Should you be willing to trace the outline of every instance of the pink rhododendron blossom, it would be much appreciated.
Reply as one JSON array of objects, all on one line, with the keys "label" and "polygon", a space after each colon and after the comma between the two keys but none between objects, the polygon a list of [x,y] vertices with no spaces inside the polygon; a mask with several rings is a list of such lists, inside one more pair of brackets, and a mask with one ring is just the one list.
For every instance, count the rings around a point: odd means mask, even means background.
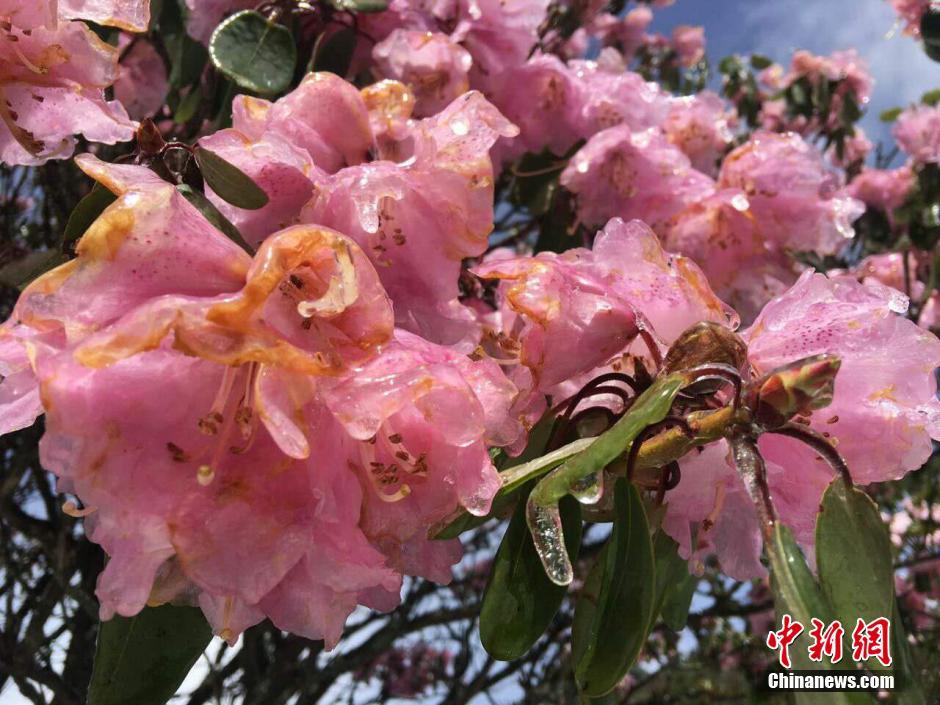
[{"label": "pink rhododendron blossom", "polygon": [[81,22],[62,22],[52,29],[42,26],[25,28],[6,21],[4,30],[10,39],[4,42],[0,54],[3,78],[0,82],[0,161],[9,164],[40,164],[51,158],[63,158],[71,155],[75,142],[73,134],[80,133],[90,140],[110,144],[131,139],[135,125],[118,102],[105,100],[104,91],[118,76],[118,50],[102,41]]},{"label": "pink rhododendron blossom", "polygon": [[588,224],[602,223],[611,217],[642,219],[656,229],[687,205],[708,195],[715,189],[713,180],[693,168],[688,158],[656,129],[634,132],[627,124],[601,131],[576,153],[560,176],[560,183],[576,195],[579,219]]},{"label": "pink rhododendron blossom", "polygon": [[915,278],[915,272],[917,265],[916,259],[912,256],[908,255],[906,274],[905,267],[905,255],[901,253],[883,253],[865,258],[849,271],[841,275],[853,276],[864,283],[879,283],[905,293],[910,286],[909,296],[919,300],[923,296],[925,284]]},{"label": "pink rhododendron blossom", "polygon": [[859,127],[854,127],[854,134],[846,138],[842,143],[842,152],[841,157],[835,144],[826,152],[834,165],[845,168],[862,163],[874,148],[874,144],[868,139],[864,131]]},{"label": "pink rhododendron blossom", "polygon": [[377,161],[341,170],[317,186],[316,193],[304,210],[302,220],[330,226],[351,236],[371,258],[395,303],[396,325],[440,343],[461,345],[469,351],[475,346],[478,335],[473,314],[459,303],[457,282],[462,259],[484,253],[493,218],[493,173],[488,151],[498,138],[516,135],[517,129],[477,92],[470,92],[459,98],[439,114],[416,123],[412,130],[413,152],[406,162]]},{"label": "pink rhododendron blossom", "polygon": [[690,67],[702,60],[705,55],[705,46],[704,27],[682,25],[675,28],[672,33],[672,45],[677,55],[680,65]]},{"label": "pink rhododendron blossom", "polygon": [[833,81],[844,81],[843,87],[834,94],[834,98],[840,97],[844,91],[850,91],[859,104],[867,103],[870,97],[873,84],[873,80],[867,66],[855,50],[838,51],[828,56],[818,56],[802,50],[793,54],[790,71],[784,82],[789,84],[802,77],[806,77],[814,81],[822,79]]},{"label": "pink rhododendron blossom", "polygon": [[124,107],[131,118],[138,120],[156,114],[164,104],[169,88],[167,73],[163,60],[152,44],[144,39],[137,39],[128,51],[127,47],[132,40],[124,34],[117,46],[124,52],[120,65],[120,72],[113,86],[114,96]]},{"label": "pink rhododendron blossom", "polygon": [[678,147],[690,160],[693,167],[703,173],[713,176],[717,175],[719,159],[735,139],[731,128],[736,124],[736,114],[730,110],[718,95],[708,91],[704,91],[693,96],[674,99],[671,103],[665,121],[661,126],[669,141]]},{"label": "pink rhododendron blossom", "polygon": [[90,21],[100,25],[115,27],[131,32],[146,32],[150,21],[150,0],[58,0],[49,4],[53,6],[57,4],[59,18],[70,20],[78,19]]},{"label": "pink rhododendron blossom", "polygon": [[[788,292],[770,302],[743,336],[756,375],[802,357],[822,353],[835,354],[842,360],[831,405],[810,414],[809,426],[831,440],[845,458],[856,481],[862,484],[896,479],[919,467],[932,454],[932,438],[940,437],[940,404],[935,397],[934,369],[940,364],[940,340],[903,317],[908,299],[894,289],[806,272]],[[691,553],[689,523],[707,521],[707,529],[699,532],[700,549],[717,552],[724,573],[744,580],[764,573],[759,561],[761,540],[755,512],[727,458],[727,444],[721,442],[682,459],[682,481],[669,495],[664,528],[679,542],[684,556]],[[764,434],[758,442],[767,463],[768,483],[780,517],[805,547],[812,549],[816,510],[822,493],[833,477],[833,470],[810,448],[788,438]]]},{"label": "pink rhododendron blossom", "polygon": [[637,73],[624,70],[622,66],[614,66],[611,61],[605,62],[604,58],[613,59],[610,52],[617,53],[613,50],[605,49],[597,61],[571,61],[570,66],[582,83],[584,94],[580,132],[582,137],[589,137],[602,130],[618,125],[625,124],[635,131],[639,131],[662,124],[669,110],[669,97],[657,84],[647,81]]},{"label": "pink rhododendron blossom", "polygon": [[598,235],[592,250],[574,249],[561,254],[543,252],[534,257],[500,258],[480,264],[474,271],[480,277],[500,280],[500,303],[499,330],[488,330],[488,337],[505,353],[515,354],[522,365],[532,370],[535,386],[545,390],[602,365],[627,349],[644,329],[667,343],[696,321],[709,320],[727,324],[736,322],[732,312],[712,293],[702,272],[689,259],[664,252],[652,231],[642,223],[612,219]]},{"label": "pink rhododendron blossom", "polygon": [[417,118],[436,114],[469,88],[468,72],[472,65],[472,58],[464,48],[452,42],[446,34],[418,31],[396,30],[374,47],[372,54],[379,72],[384,77],[398,80],[408,86],[414,94],[416,101],[414,113]]},{"label": "pink rhododendron blossom", "polygon": [[752,211],[750,200],[741,190],[723,189],[700,200],[692,202],[672,219],[664,230],[663,243],[668,249],[688,256],[702,267],[715,292],[739,313],[744,321],[751,321],[767,301],[783,292],[795,282],[802,268],[785,252],[786,244],[775,242],[765,237],[761,223]]},{"label": "pink rhododendron blossom", "polygon": [[840,181],[836,174],[827,170],[818,151],[798,135],[756,132],[749,141],[728,154],[721,167],[718,179],[719,187],[740,189],[747,197],[752,212],[760,224],[764,237],[792,250],[814,251],[820,254],[834,253],[854,234],[852,223],[864,210],[863,204],[842,191]]},{"label": "pink rhododendron blossom", "polygon": [[891,219],[895,209],[900,207],[915,186],[915,176],[909,164],[896,169],[890,170],[870,168],[864,168],[849,184],[846,191],[849,195],[863,202],[868,206],[883,210]]},{"label": "pink rhododendron blossom", "polygon": [[915,105],[904,111],[898,118],[892,132],[900,147],[917,163],[940,163],[940,105],[935,106]]}]

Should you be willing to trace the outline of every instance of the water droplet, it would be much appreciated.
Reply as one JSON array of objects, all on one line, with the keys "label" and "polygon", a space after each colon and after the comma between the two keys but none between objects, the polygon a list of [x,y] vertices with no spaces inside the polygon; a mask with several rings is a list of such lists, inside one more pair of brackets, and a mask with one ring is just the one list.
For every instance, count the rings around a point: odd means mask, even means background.
[{"label": "water droplet", "polygon": [[603,481],[603,469],[588,475],[573,483],[570,488],[570,494],[581,503],[590,505],[595,504],[602,498],[604,486]]},{"label": "water droplet", "polygon": [[585,159],[577,161],[576,168],[577,172],[583,174],[587,173],[590,165],[589,160]]},{"label": "water droplet", "polygon": [[560,514],[557,504],[549,506],[541,506],[530,500],[527,505],[527,521],[535,547],[550,580],[556,584],[564,586],[570,584],[573,579],[573,569],[568,555],[564,545],[564,536]]},{"label": "water droplet", "polygon": [[738,194],[731,198],[730,204],[737,210],[742,212],[748,210],[749,206],[749,202],[744,194]]},{"label": "water droplet", "polygon": [[899,314],[905,314],[909,307],[909,298],[900,292],[893,292],[890,296],[888,302],[888,308],[892,311]]},{"label": "water droplet", "polygon": [[458,118],[450,121],[450,128],[455,135],[464,136],[468,134],[469,130],[469,124],[467,120],[463,118]]},{"label": "water droplet", "polygon": [[207,486],[214,480],[214,469],[209,465],[200,465],[197,471],[197,482],[202,486]]}]

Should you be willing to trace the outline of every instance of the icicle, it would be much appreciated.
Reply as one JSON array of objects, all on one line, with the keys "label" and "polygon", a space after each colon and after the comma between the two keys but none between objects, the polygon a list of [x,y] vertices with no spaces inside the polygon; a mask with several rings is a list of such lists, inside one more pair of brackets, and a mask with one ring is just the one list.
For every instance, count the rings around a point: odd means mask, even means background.
[{"label": "icicle", "polygon": [[570,488],[570,494],[582,504],[592,505],[598,503],[603,494],[604,489],[603,468],[595,472],[590,474],[574,482]]},{"label": "icicle", "polygon": [[564,537],[560,512],[557,504],[543,506],[536,503],[530,498],[527,507],[527,521],[535,547],[550,580],[556,584],[564,586],[570,584],[573,579],[573,569],[564,544]]}]

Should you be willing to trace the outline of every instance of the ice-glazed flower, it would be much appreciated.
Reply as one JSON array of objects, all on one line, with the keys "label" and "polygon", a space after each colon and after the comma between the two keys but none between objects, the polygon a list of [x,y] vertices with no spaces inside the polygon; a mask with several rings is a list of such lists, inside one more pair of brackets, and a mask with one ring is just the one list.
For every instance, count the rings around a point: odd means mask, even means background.
[{"label": "ice-glazed flower", "polygon": [[901,206],[916,184],[914,174],[909,164],[892,170],[865,168],[849,183],[846,192],[853,197],[863,202],[868,206],[882,210],[891,218],[895,209]]},{"label": "ice-glazed flower", "polygon": [[789,84],[804,76],[814,82],[819,80],[844,81],[845,88],[835,93],[839,97],[844,92],[852,92],[857,103],[864,104],[869,100],[873,84],[873,79],[864,61],[855,50],[837,51],[828,56],[819,56],[803,50],[794,53],[792,58],[790,72],[784,81]]},{"label": "ice-glazed flower", "polygon": [[698,26],[679,25],[672,31],[672,46],[676,53],[680,65],[687,67],[693,66],[704,58],[705,52],[705,44],[704,27]]},{"label": "ice-glazed flower", "polygon": [[923,296],[925,284],[916,278],[917,261],[913,256],[909,256],[905,267],[905,255],[901,253],[884,253],[867,257],[846,273],[840,273],[841,276],[853,276],[864,283],[879,283],[903,292],[910,288],[910,296],[918,300]]},{"label": "ice-glazed flower", "polygon": [[738,189],[723,189],[700,200],[694,201],[669,221],[663,232],[663,244],[669,250],[689,257],[701,266],[715,292],[739,313],[744,321],[751,321],[770,299],[782,293],[795,282],[802,269],[782,247],[764,237],[761,223],[751,210],[749,198]]},{"label": "ice-glazed flower", "polygon": [[[459,543],[428,540],[427,529],[461,505],[476,514],[486,514],[500,482],[487,450],[488,445],[508,445],[524,433],[520,424],[508,415],[517,391],[492,359],[474,361],[446,347],[435,345],[404,331],[396,331],[395,340],[374,357],[341,378],[324,384],[323,400],[342,429],[338,435],[348,435],[341,466],[351,469],[366,489],[360,526],[373,544],[386,556],[388,565],[401,574],[418,575],[440,582],[449,582],[450,567],[460,556]],[[394,605],[398,598],[397,589],[386,597]]]},{"label": "ice-glazed flower", "polygon": [[863,204],[843,192],[837,175],[827,170],[818,151],[798,135],[756,132],[748,142],[731,152],[722,163],[718,180],[719,187],[739,189],[744,192],[764,237],[782,247],[797,251],[812,251],[821,254],[833,254],[854,234],[852,223],[864,210]]},{"label": "ice-glazed flower", "polygon": [[904,32],[909,35],[915,37],[920,37],[920,25],[922,17],[934,3],[930,0],[888,0],[898,15],[899,20],[904,23]]},{"label": "ice-glazed flower", "polygon": [[656,229],[690,203],[705,197],[715,189],[712,179],[693,168],[688,158],[657,129],[635,132],[626,124],[600,131],[593,137],[574,156],[560,177],[560,183],[576,195],[579,219],[588,224],[600,224],[612,217],[643,220]]},{"label": "ice-glazed flower", "polygon": [[69,20],[88,20],[100,25],[114,27],[132,32],[146,32],[150,17],[150,3],[146,0],[31,0],[27,2],[20,0],[0,0],[0,17],[23,29],[33,29],[40,27],[54,28],[61,22]]},{"label": "ice-glazed flower", "polygon": [[187,31],[195,39],[207,44],[212,33],[225,17],[237,11],[255,7],[257,3],[252,0],[186,0],[186,5],[188,10]]},{"label": "ice-glazed flower", "polygon": [[935,106],[915,105],[904,111],[898,118],[892,131],[894,136],[902,150],[911,156],[914,161],[920,163],[940,163],[940,105]]},{"label": "ice-glazed flower", "polygon": [[717,174],[719,159],[735,139],[731,128],[736,124],[736,115],[733,109],[729,109],[718,95],[709,91],[705,91],[694,95],[671,100],[667,116],[661,126],[668,139],[689,157],[693,167],[703,173],[713,176]]},{"label": "ice-glazed flower", "polygon": [[43,13],[28,15],[23,13],[5,14],[0,7],[0,27],[3,31],[3,40],[0,44],[0,155],[0,161],[9,164],[40,164],[51,158],[69,157],[74,149],[76,132],[83,134],[88,140],[110,144],[131,139],[135,126],[119,102],[106,100],[104,92],[118,76],[118,50],[103,42],[84,23],[56,20],[47,26],[37,23]]},{"label": "ice-glazed flower", "polygon": [[163,105],[169,88],[166,70],[163,60],[152,44],[144,39],[138,39],[127,49],[132,40],[126,35],[122,35],[118,48],[125,52],[121,59],[119,75],[113,86],[115,98],[124,106],[131,118],[139,120],[156,114]]},{"label": "ice-glazed flower", "polygon": [[616,40],[617,45],[626,59],[630,59],[643,44],[646,33],[653,18],[653,12],[647,7],[641,6],[632,9],[623,16],[610,30],[609,37]]},{"label": "ice-glazed flower", "polygon": [[[908,299],[891,288],[806,272],[788,292],[769,303],[742,337],[747,341],[749,361],[758,375],[805,356],[825,353],[837,355],[841,361],[831,405],[810,413],[808,426],[829,439],[845,458],[855,481],[861,484],[896,479],[919,467],[932,453],[932,438],[940,437],[940,402],[936,400],[934,370],[940,363],[940,340],[904,317]],[[697,549],[717,552],[724,573],[744,580],[764,573],[760,563],[760,535],[757,519],[743,486],[727,460],[727,444],[721,442],[682,459],[682,481],[669,495],[664,528],[679,542],[684,556]],[[759,440],[759,448],[766,459],[770,491],[779,514],[805,548],[812,549],[815,517],[821,495],[834,473],[812,449],[788,438],[764,434]],[[690,523],[704,522],[697,547],[690,546]]]},{"label": "ice-glazed flower", "polygon": [[702,272],[691,260],[664,252],[652,230],[639,221],[627,223],[616,217],[598,234],[592,250],[574,249],[561,254],[541,253],[534,257],[502,258],[487,262],[473,270],[480,277],[500,280],[499,298],[500,302],[499,330],[487,331],[492,342],[532,371],[535,387],[545,390],[596,368],[627,349],[644,330],[668,343],[694,322],[707,320],[728,324],[734,322],[732,313],[712,292]]},{"label": "ice-glazed flower", "polygon": [[555,56],[548,54],[537,54],[524,64],[504,74],[493,90],[493,99],[507,118],[519,127],[521,133],[506,146],[507,156],[517,156],[525,152],[537,153],[546,148],[558,156],[567,152],[581,136],[581,111],[584,100],[584,87],[571,70]]},{"label": "ice-glazed flower", "polygon": [[413,151],[404,162],[376,161],[342,170],[318,184],[313,198],[304,209],[302,220],[332,227],[352,237],[371,258],[395,304],[396,325],[436,342],[461,345],[465,351],[472,350],[478,337],[473,314],[458,302],[458,282],[461,260],[484,253],[493,221],[493,171],[488,151],[498,138],[514,136],[518,131],[480,94],[472,91],[459,98],[439,114],[415,123],[412,128]]},{"label": "ice-glazed flower", "polygon": [[416,101],[414,111],[415,117],[424,117],[436,114],[469,88],[468,73],[472,65],[472,58],[464,48],[456,44],[445,34],[413,30],[396,30],[373,48],[372,54],[380,75],[400,81],[411,89]]},{"label": "ice-glazed flower", "polygon": [[637,73],[624,70],[621,58],[614,49],[604,49],[596,61],[572,61],[569,66],[583,86],[583,104],[581,108],[581,136],[587,138],[607,128],[623,124],[637,131],[661,125],[669,110],[669,97],[657,84],[647,81]]},{"label": "ice-glazed flower", "polygon": [[270,198],[268,204],[258,210],[245,210],[232,206],[210,192],[209,197],[252,243],[260,242],[270,233],[298,222],[302,207],[312,195],[315,182],[343,167],[363,162],[373,142],[368,111],[361,95],[351,84],[330,73],[310,73],[295,90],[273,103],[251,96],[238,96],[233,103],[233,127],[219,131],[201,139],[200,143],[234,164],[256,181]]}]

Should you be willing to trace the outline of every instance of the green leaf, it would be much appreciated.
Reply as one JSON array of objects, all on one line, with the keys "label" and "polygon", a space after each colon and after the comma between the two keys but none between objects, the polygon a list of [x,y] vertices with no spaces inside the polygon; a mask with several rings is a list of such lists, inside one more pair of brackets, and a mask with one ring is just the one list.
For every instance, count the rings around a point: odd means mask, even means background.
[{"label": "green leaf", "polygon": [[0,269],[0,283],[9,286],[22,290],[42,274],[68,261],[69,257],[61,251],[57,250],[46,250],[34,251],[18,259],[8,263]]},{"label": "green leaf", "polygon": [[63,236],[63,249],[70,251],[72,246],[88,229],[106,208],[116,200],[116,196],[100,184],[96,183],[90,192],[80,200],[71,213],[67,222]]},{"label": "green leaf", "polygon": [[903,111],[903,108],[899,107],[895,107],[882,111],[879,115],[879,119],[883,122],[890,123],[895,121],[900,115]]},{"label": "green leaf", "polygon": [[[797,544],[794,540],[790,531],[782,522],[777,521],[765,546],[770,563],[771,583],[775,601],[775,609],[779,620],[786,613],[804,626],[804,631],[789,648],[793,670],[846,670],[854,668],[850,658],[844,656],[840,663],[833,665],[824,657],[822,662],[811,662],[808,655],[810,622],[815,617],[828,625],[834,618],[832,608],[816,583]],[[794,700],[799,705],[872,705],[872,699],[864,693],[806,693],[794,693]]]},{"label": "green leaf", "polygon": [[195,84],[182,99],[174,112],[173,119],[176,124],[183,124],[187,122],[195,116],[198,109],[203,98],[201,86]]},{"label": "green leaf", "polygon": [[921,98],[921,102],[927,105],[932,106],[936,106],[940,101],[940,89],[934,89],[924,93]]},{"label": "green leaf", "polygon": [[940,12],[932,10],[928,10],[921,16],[920,29],[921,36],[923,40],[925,53],[935,61],[940,61]]},{"label": "green leaf", "polygon": [[312,54],[309,67],[309,71],[324,71],[333,73],[341,77],[345,77],[349,70],[357,42],[356,32],[352,28],[344,27],[328,35],[324,33],[317,38]]},{"label": "green leaf", "polygon": [[699,582],[699,577],[687,572],[685,576],[674,586],[667,593],[661,609],[661,616],[665,625],[674,632],[678,632],[686,627],[691,604]]},{"label": "green leaf", "polygon": [[255,252],[245,240],[240,232],[212,203],[205,195],[184,184],[180,184],[176,187],[186,200],[192,205],[217,229],[251,255]]},{"label": "green leaf", "polygon": [[[548,578],[537,553],[525,517],[525,505],[521,502],[512,518],[495,557],[492,571],[483,598],[480,616],[480,634],[482,643],[487,652],[496,659],[508,661],[523,656],[544,632],[558,610],[567,591],[565,587],[554,584]],[[574,560],[580,546],[582,526],[580,504],[569,496],[560,505],[567,550]]]},{"label": "green leaf", "polygon": [[88,693],[87,705],[164,705],[173,695],[208,644],[213,634],[200,610],[196,608],[165,605],[158,607],[147,607],[134,617],[128,618],[117,616],[100,625],[92,677]]},{"label": "green leaf", "polygon": [[263,207],[268,203],[269,199],[266,193],[249,177],[234,165],[210,150],[197,146],[194,152],[195,159],[206,182],[218,196],[227,202],[237,207],[250,210],[255,210]]},{"label": "green leaf", "polygon": [[[823,494],[816,526],[816,552],[819,581],[824,595],[832,606],[836,618],[840,620],[849,635],[860,617],[867,622],[878,617],[890,617],[894,603],[894,575],[890,536],[875,504],[865,493],[855,487],[850,487],[840,478],[836,478]],[[870,668],[882,668],[873,658],[868,664]],[[846,644],[851,647],[850,638]]]},{"label": "green leaf", "polygon": [[773,65],[773,61],[769,58],[763,55],[757,54],[752,54],[750,57],[750,63],[753,68],[757,70],[762,70],[768,68]]},{"label": "green leaf", "polygon": [[896,602],[893,606],[891,633],[891,652],[893,659],[893,670],[895,677],[895,688],[892,695],[897,705],[926,705],[926,697],[918,675],[918,671]]},{"label": "green leaf", "polygon": [[283,92],[289,87],[293,77],[297,59],[296,46],[291,32],[285,27],[270,21],[257,11],[245,10],[233,15],[221,23],[212,34],[209,47],[210,56],[215,67],[242,88],[261,94],[271,95]]},{"label": "green leaf", "polygon": [[[652,615],[653,623],[662,612],[665,618],[664,609],[667,601],[674,596],[677,591],[688,592],[688,585],[691,584],[693,592],[697,581],[689,574],[687,561],[681,558],[678,553],[678,544],[667,534],[661,530],[656,533],[653,542],[653,552],[655,559],[656,590]],[[673,613],[670,620],[666,625],[671,627],[680,619],[681,605],[680,599],[680,606],[673,606]],[[681,616],[682,625],[672,631],[678,631],[684,628],[692,593],[688,593],[688,601],[685,607],[685,614]]]},{"label": "green leaf", "polygon": [[[582,595],[576,606],[576,612],[586,610],[590,613],[590,626],[585,629],[583,615],[578,630],[573,630],[572,638],[581,642],[572,646],[573,653],[579,656],[576,662],[575,676],[580,690],[589,697],[598,697],[611,691],[625,676],[636,659],[646,639],[652,620],[656,587],[655,569],[649,527],[644,507],[638,491],[632,484],[621,478],[614,487],[615,517],[613,529],[608,545],[592,571],[601,570],[600,587],[595,606],[590,603],[590,595]],[[599,579],[594,575],[588,578],[588,584]]]},{"label": "green leaf", "polygon": [[365,13],[374,13],[381,12],[387,9],[390,0],[327,0],[338,10],[343,11]]}]

